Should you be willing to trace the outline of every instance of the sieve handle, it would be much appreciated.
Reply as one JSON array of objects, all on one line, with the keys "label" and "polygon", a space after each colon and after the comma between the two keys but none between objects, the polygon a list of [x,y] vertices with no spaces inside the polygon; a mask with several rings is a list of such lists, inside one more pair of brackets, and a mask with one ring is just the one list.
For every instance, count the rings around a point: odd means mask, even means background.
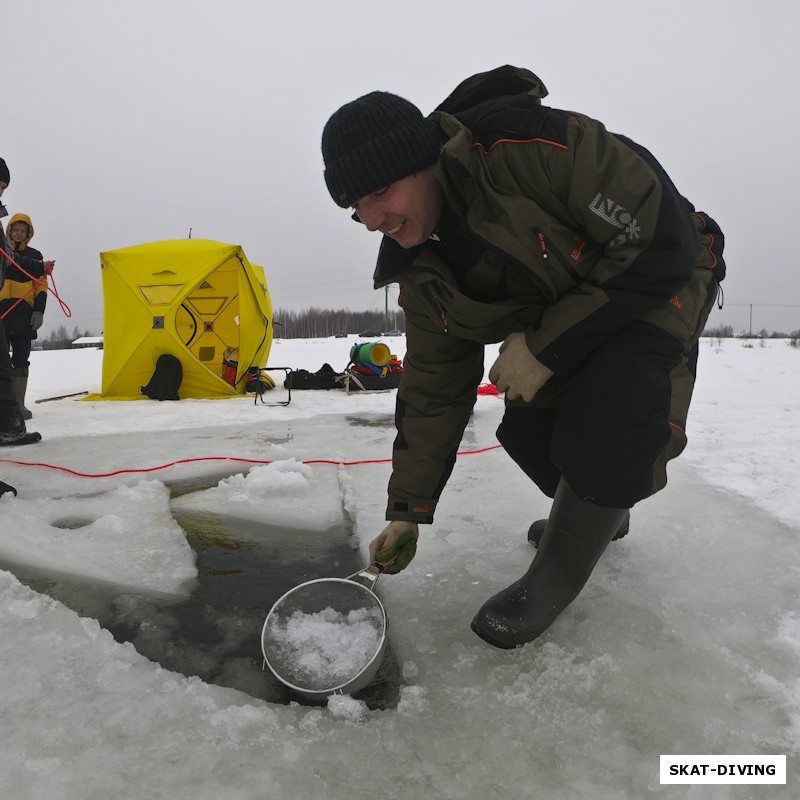
[{"label": "sieve handle", "polygon": [[[366,588],[370,588],[373,591],[379,577],[394,560],[394,557],[391,560],[385,563],[372,562],[368,567],[361,571],[348,576],[346,579],[351,580],[355,578],[364,578],[370,581],[370,585]],[[377,571],[372,572],[373,569]]]}]

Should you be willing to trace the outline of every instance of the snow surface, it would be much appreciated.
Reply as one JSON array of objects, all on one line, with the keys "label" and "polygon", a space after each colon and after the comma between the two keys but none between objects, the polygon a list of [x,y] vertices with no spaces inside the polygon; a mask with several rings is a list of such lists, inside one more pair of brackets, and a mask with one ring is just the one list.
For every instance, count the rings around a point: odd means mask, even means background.
[{"label": "snow surface", "polygon": [[[779,798],[800,796],[800,591],[800,463],[800,350],[778,340],[753,343],[703,340],[687,452],[671,465],[669,487],[633,509],[631,535],[609,547],[583,593],[540,640],[517,651],[496,651],[471,634],[469,621],[485,599],[523,574],[533,554],[524,536],[530,521],[547,513],[548,503],[499,449],[490,449],[503,407],[498,397],[480,396],[460,456],[433,525],[423,528],[417,558],[401,575],[382,577],[379,592],[390,620],[389,642],[402,668],[403,684],[397,708],[374,712],[352,697],[333,697],[326,706],[280,705],[168,671],[45,594],[34,592],[15,576],[32,570],[81,576],[167,597],[185,596],[196,577],[195,558],[170,510],[226,506],[228,513],[295,531],[285,544],[322,540],[347,517],[362,553],[383,523],[395,393],[293,392],[290,406],[254,404],[252,398],[166,402],[90,402],[68,399],[38,404],[37,398],[100,389],[101,350],[33,352],[28,399],[42,443],[0,451],[0,478],[18,487],[19,497],[0,497],[0,712],[0,797],[15,800],[334,798],[599,798]],[[659,754],[787,754],[787,786],[659,786]],[[316,370],[325,362],[344,368],[350,341],[275,341],[269,364]],[[168,486],[211,478],[214,488],[169,500]],[[286,399],[281,387],[264,396],[267,403]],[[404,339],[393,339],[392,350],[403,356]]]}]

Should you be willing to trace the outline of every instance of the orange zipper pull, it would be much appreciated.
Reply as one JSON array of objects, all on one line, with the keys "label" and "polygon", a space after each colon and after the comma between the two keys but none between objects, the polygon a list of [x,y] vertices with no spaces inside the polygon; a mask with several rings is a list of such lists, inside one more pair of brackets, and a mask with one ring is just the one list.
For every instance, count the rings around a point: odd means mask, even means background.
[{"label": "orange zipper pull", "polygon": [[546,259],[548,257],[547,248],[545,240],[543,233],[537,231],[537,234],[539,241],[542,253],[542,257]]}]

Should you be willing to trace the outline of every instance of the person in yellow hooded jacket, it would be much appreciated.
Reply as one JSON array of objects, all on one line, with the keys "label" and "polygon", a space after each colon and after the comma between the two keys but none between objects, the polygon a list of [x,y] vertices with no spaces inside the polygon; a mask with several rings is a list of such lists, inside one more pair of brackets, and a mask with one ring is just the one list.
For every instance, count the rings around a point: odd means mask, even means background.
[{"label": "person in yellow hooded jacket", "polygon": [[47,274],[52,262],[45,262],[42,253],[29,245],[34,233],[34,227],[28,214],[17,213],[8,221],[7,232],[10,248],[11,263],[7,267],[5,280],[0,291],[0,315],[8,344],[11,349],[11,360],[17,401],[25,419],[31,419],[32,413],[24,405],[29,373],[29,358],[33,340],[42,324],[47,298]]},{"label": "person in yellow hooded jacket", "polygon": [[[28,431],[15,395],[12,368],[4,327],[0,324],[0,447],[25,445],[35,443],[41,440],[41,434]],[[2,224],[0,224],[0,291],[4,285],[6,273],[12,264],[6,255],[11,249],[6,239]],[[0,199],[10,183],[10,172],[4,159],[0,156]],[[0,494],[17,494],[16,488],[0,480]],[[0,201],[0,221],[7,213],[5,206]]]}]

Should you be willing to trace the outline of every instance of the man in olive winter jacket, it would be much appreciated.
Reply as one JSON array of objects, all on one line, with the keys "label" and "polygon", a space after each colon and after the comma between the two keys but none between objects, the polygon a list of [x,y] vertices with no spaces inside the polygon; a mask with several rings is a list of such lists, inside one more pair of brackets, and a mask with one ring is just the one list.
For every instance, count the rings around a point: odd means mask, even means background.
[{"label": "man in olive winter jacket", "polygon": [[407,350],[397,401],[395,440],[385,528],[370,546],[370,556],[390,574],[405,568],[416,553],[419,523],[432,523],[438,499],[448,479],[484,373],[484,344],[503,342],[488,376],[505,395],[506,409],[497,436],[510,456],[553,502],[548,519],[532,525],[528,537],[539,548],[526,575],[485,602],[472,622],[473,631],[496,647],[517,647],[539,636],[577,596],[609,542],[627,533],[630,507],[666,485],[666,463],[682,452],[697,359],[697,343],[724,276],[723,235],[713,219],[692,208],[648,150],[587,117],[541,105],[547,89],[530,71],[508,66],[468,78],[428,118],[403,97],[375,91],[341,107],[329,120],[321,137],[327,187],[336,204],[354,209],[354,218],[383,236],[374,278],[376,289],[397,281],[406,318]]}]

